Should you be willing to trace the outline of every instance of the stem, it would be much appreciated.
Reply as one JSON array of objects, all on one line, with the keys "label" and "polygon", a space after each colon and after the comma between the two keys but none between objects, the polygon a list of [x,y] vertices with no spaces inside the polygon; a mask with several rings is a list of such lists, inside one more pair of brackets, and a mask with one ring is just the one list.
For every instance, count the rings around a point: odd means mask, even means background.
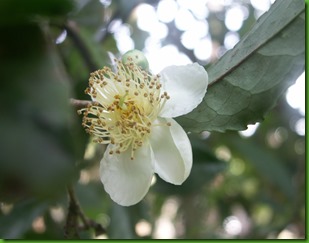
[{"label": "stem", "polygon": [[64,232],[65,238],[70,239],[80,239],[78,232],[78,211],[79,206],[76,200],[72,186],[69,186],[68,188],[69,200],[69,204],[67,218],[66,223],[64,228]]},{"label": "stem", "polygon": [[70,100],[70,104],[74,107],[78,109],[84,108],[93,103],[92,101],[84,100],[80,100],[72,98]]},{"label": "stem", "polygon": [[[77,199],[72,185],[69,185],[67,189],[69,198],[69,205],[67,218],[66,223],[64,228],[65,232],[65,238],[70,239],[80,239],[78,232],[82,230],[88,230],[93,229],[95,233],[96,236],[106,233],[106,231],[102,226],[102,225],[92,220],[87,218],[83,212]],[[82,224],[80,226],[78,219],[80,219]]]}]

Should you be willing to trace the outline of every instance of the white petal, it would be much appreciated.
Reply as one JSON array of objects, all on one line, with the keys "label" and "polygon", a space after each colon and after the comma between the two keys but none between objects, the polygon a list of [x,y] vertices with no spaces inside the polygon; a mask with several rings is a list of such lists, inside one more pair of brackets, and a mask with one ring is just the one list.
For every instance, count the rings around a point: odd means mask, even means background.
[{"label": "white petal", "polygon": [[193,110],[203,99],[205,95],[207,89],[208,83],[208,75],[204,68],[196,63],[183,66],[171,66],[167,67],[160,72],[163,88],[163,90],[167,92],[170,97],[171,98],[167,101],[160,114],[161,117],[169,117],[167,118],[175,117],[186,114]]},{"label": "white petal", "polygon": [[159,118],[157,122],[162,123],[170,122],[172,126],[161,125],[163,126],[155,126],[151,132],[150,143],[153,150],[154,155],[155,159],[155,171],[161,178],[170,183],[178,185],[182,184],[186,179],[189,175],[192,167],[192,150],[190,142],[187,135],[183,129],[175,120],[171,119],[167,119]]},{"label": "white petal", "polygon": [[100,172],[101,180],[104,186],[105,190],[116,203],[123,206],[129,206],[138,203],[145,195],[149,189],[154,172],[152,164],[153,164],[152,158],[153,158],[152,152],[150,146],[143,146],[135,151],[133,160],[131,160],[131,150],[129,149],[125,152],[119,154],[115,154],[110,155],[109,152],[114,145],[109,145],[107,148],[100,165]]}]

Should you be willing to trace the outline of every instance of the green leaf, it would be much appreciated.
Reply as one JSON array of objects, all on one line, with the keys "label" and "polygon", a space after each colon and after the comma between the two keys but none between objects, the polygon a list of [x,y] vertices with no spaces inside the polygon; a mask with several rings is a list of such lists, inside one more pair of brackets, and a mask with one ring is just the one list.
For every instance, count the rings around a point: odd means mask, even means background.
[{"label": "green leaf", "polygon": [[202,103],[194,110],[190,113],[177,119],[178,122],[187,130],[198,132],[205,130],[211,131],[242,130],[246,129],[247,125],[263,120],[265,114],[276,105],[278,99],[282,94],[297,78],[304,71],[305,55],[305,5],[303,0],[288,0],[284,1],[276,1],[268,12],[263,15],[249,33],[231,50],[226,53],[217,63],[208,69],[210,85]]}]

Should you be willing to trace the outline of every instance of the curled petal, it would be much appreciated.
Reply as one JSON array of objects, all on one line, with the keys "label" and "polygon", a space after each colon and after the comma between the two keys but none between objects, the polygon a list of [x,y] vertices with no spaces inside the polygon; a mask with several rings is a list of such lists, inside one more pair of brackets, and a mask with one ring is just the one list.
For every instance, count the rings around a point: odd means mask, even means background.
[{"label": "curled petal", "polygon": [[170,97],[161,111],[160,116],[168,118],[175,117],[186,114],[190,112],[200,104],[204,97],[207,89],[208,83],[208,75],[204,68],[196,63],[183,66],[171,66],[167,67],[160,72],[163,87],[164,91],[166,91]]},{"label": "curled petal", "polygon": [[149,189],[152,177],[154,172],[153,171],[152,161],[153,156],[149,145],[140,148],[135,151],[133,160],[131,160],[131,153],[130,149],[119,154],[113,153],[111,156],[110,152],[113,146],[109,144],[100,165],[100,177],[106,191],[115,202],[123,206],[129,206],[138,203],[145,195]]},{"label": "curled petal", "polygon": [[161,118],[157,120],[160,123],[165,123],[169,122],[172,126],[156,126],[154,127],[150,138],[150,142],[153,152],[155,159],[155,166],[154,164],[155,171],[161,178],[170,183],[178,185],[182,184],[186,179],[188,177],[192,167],[192,151],[190,142],[187,135],[183,129],[175,120],[171,119],[165,119]]}]

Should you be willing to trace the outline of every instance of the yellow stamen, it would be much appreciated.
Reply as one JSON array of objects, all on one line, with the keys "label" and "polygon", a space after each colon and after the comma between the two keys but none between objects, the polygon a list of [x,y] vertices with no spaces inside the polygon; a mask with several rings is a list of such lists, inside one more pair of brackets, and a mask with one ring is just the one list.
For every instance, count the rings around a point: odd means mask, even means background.
[{"label": "yellow stamen", "polygon": [[130,148],[131,150],[131,159],[134,159],[134,151],[143,145],[146,139],[149,135],[153,126],[162,125],[170,126],[170,123],[162,124],[153,124],[162,108],[169,97],[166,92],[161,92],[160,75],[153,76],[143,70],[132,61],[124,65],[120,60],[115,60],[117,64],[117,73],[112,72],[110,68],[105,67],[90,74],[89,85],[85,92],[91,96],[96,102],[86,108],[79,110],[79,114],[84,113],[83,125],[88,133],[92,134],[96,137],[95,142],[103,144],[107,144],[112,143],[115,147],[109,154],[118,154],[125,151]]}]

